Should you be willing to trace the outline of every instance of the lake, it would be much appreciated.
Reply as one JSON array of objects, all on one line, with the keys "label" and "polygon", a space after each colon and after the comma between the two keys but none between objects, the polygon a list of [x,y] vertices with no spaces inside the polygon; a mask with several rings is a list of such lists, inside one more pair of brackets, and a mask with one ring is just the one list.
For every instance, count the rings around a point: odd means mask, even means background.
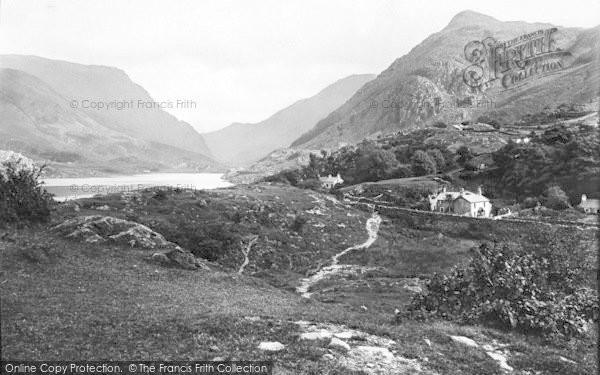
[{"label": "lake", "polygon": [[223,174],[219,173],[148,173],[125,176],[101,177],[71,178],[49,178],[41,179],[44,183],[44,188],[49,192],[55,195],[54,200],[61,201],[80,198],[92,197],[97,194],[108,194],[113,193],[138,191],[147,188],[162,186],[173,189],[191,190],[210,189],[232,186],[232,184],[222,179]]}]

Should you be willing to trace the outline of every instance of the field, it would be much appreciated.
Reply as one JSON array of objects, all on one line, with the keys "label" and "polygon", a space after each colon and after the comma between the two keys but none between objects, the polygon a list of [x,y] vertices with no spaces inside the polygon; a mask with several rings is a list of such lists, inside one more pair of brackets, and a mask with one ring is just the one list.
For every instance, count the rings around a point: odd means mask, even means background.
[{"label": "field", "polygon": [[[77,201],[78,212],[72,202],[60,206],[50,226],[76,216],[99,214],[138,220],[182,246],[194,244],[185,240],[191,227],[180,226],[185,221],[194,220],[199,233],[215,234],[199,230],[211,223],[223,228],[236,225],[236,243],[223,238],[222,253],[214,252],[209,271],[168,268],[153,262],[150,256],[154,251],[111,242],[93,244],[66,239],[45,227],[7,230],[0,234],[0,278],[2,359],[128,359],[151,360],[270,359],[276,361],[276,374],[344,374],[409,373],[438,374],[501,374],[505,372],[486,354],[483,345],[502,345],[516,374],[588,374],[596,371],[596,333],[584,339],[557,341],[475,326],[463,326],[443,321],[395,321],[394,309],[402,307],[432,272],[448,272],[452,266],[467,261],[469,248],[478,242],[472,239],[445,236],[438,233],[399,227],[383,216],[378,237],[369,249],[350,252],[339,260],[342,265],[360,265],[358,273],[316,284],[313,297],[307,300],[293,290],[300,280],[331,260],[331,256],[366,239],[365,223],[372,213],[352,208],[318,193],[277,185],[255,185],[202,192],[142,193],[135,204],[117,195]],[[370,367],[354,357],[327,347],[328,340],[302,340],[303,325],[295,323],[301,320],[317,324],[340,325],[377,338],[394,340],[387,348],[398,358],[418,364],[420,371],[406,369],[394,361],[390,365],[369,357]],[[241,275],[238,271],[244,259],[241,247],[248,244],[247,235],[258,236],[249,254],[249,263]],[[257,349],[262,341],[280,341],[286,349],[272,353]],[[475,349],[453,341],[449,335],[467,336],[480,345]],[[298,215],[308,219],[301,225],[295,220]],[[354,350],[361,341],[349,340]],[[201,251],[201,247],[188,246],[191,251]]]}]

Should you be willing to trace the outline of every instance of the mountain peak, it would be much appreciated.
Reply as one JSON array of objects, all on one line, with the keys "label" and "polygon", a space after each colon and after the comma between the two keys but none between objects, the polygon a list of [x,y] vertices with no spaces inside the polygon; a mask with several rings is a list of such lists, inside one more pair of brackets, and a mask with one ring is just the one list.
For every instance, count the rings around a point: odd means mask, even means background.
[{"label": "mountain peak", "polygon": [[475,24],[496,23],[500,21],[490,16],[470,10],[466,10],[461,12],[460,12],[454,16],[446,28],[452,28]]}]

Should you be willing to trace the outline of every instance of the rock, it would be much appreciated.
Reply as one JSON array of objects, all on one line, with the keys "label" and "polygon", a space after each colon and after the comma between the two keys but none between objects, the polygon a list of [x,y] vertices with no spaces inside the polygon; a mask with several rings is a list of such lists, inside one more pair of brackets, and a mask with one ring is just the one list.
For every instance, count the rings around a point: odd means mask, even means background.
[{"label": "rock", "polygon": [[212,360],[212,361],[217,362],[224,362],[225,360],[225,358],[224,357],[216,356],[218,357],[214,357]]},{"label": "rock", "polygon": [[199,268],[203,269],[208,270],[208,267],[198,259],[189,251],[185,250],[178,246],[176,247],[164,254],[174,263],[181,267],[181,268],[193,270]]},{"label": "rock", "polygon": [[430,340],[426,338],[424,340],[426,344],[430,347],[432,346],[432,344]]},{"label": "rock", "polygon": [[219,347],[215,345],[211,345],[209,348],[210,351],[216,352],[220,351]]},{"label": "rock", "polygon": [[169,259],[165,253],[154,253],[151,258],[154,261],[163,265],[167,265],[171,263],[170,259]]},{"label": "rock", "polygon": [[109,216],[91,215],[93,216],[79,216],[64,222],[50,229],[68,237],[72,237],[89,242],[99,242],[100,239],[105,240],[111,240],[144,248],[164,247],[172,243],[165,240],[163,236],[147,227],[138,223]]},{"label": "rock", "polygon": [[318,330],[320,331],[306,332],[302,333],[300,336],[300,340],[308,340],[312,341],[317,340],[329,339],[332,337],[332,333],[326,330]]},{"label": "rock", "polygon": [[353,338],[354,337],[354,333],[350,331],[345,331],[341,332],[338,332],[333,334],[334,337],[344,340],[348,340]]},{"label": "rock", "polygon": [[485,353],[488,355],[488,356],[496,361],[502,369],[509,371],[513,371],[513,368],[507,364],[507,360],[506,356],[499,352],[493,352],[489,351]]},{"label": "rock", "polygon": [[100,206],[94,207],[95,210],[106,211],[110,210],[110,207],[107,205],[102,205],[104,206]]},{"label": "rock", "polygon": [[358,346],[350,350],[352,354],[364,357],[365,359],[370,358],[377,358],[381,359],[386,358],[393,358],[394,356],[387,348],[371,346]]},{"label": "rock", "polygon": [[323,355],[323,359],[328,360],[332,360],[334,359],[334,355],[333,355],[329,353]]},{"label": "rock", "polygon": [[283,350],[285,347],[284,345],[278,342],[261,342],[258,347],[258,349],[265,351],[270,351],[274,352]]},{"label": "rock", "polygon": [[133,226],[127,230],[111,236],[109,238],[118,242],[124,242],[134,246],[151,249],[160,246],[164,246],[169,244],[163,236],[143,225],[135,223],[138,224]]},{"label": "rock", "polygon": [[191,270],[200,268],[206,270],[210,268],[201,260],[197,258],[190,252],[167,240],[163,236],[144,225],[135,222],[107,216],[94,215],[92,216],[80,216],[66,221],[50,229],[61,234],[68,238],[72,238],[91,243],[97,243],[107,241],[112,241],[146,249],[162,248],[166,251],[152,254],[151,259],[165,265],[171,264],[182,268]]},{"label": "rock", "polygon": [[363,305],[359,307],[364,311],[367,311],[369,309],[365,306]]},{"label": "rock", "polygon": [[478,347],[479,345],[473,340],[464,336],[451,336],[449,337],[453,340],[452,341],[463,344],[470,347]]},{"label": "rock", "polygon": [[559,359],[560,361],[572,364],[576,364],[578,363],[574,361],[566,358],[562,356],[559,356]]},{"label": "rock", "polygon": [[89,243],[98,243],[107,241],[99,235],[94,232],[91,229],[83,227],[85,228],[79,228],[75,230],[71,233],[65,237],[75,239]]},{"label": "rock", "polygon": [[330,342],[328,346],[329,347],[344,353],[348,352],[351,348],[350,345],[343,341],[335,337],[333,337]]}]

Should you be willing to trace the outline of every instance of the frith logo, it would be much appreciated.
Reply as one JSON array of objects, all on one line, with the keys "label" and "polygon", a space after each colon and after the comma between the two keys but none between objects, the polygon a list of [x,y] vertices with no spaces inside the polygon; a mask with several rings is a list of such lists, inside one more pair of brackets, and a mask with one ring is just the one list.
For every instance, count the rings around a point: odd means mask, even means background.
[{"label": "frith logo", "polygon": [[498,82],[506,89],[510,88],[533,77],[540,77],[552,72],[558,71],[565,68],[565,57],[572,56],[570,52],[562,50],[556,46],[552,35],[557,32],[557,28],[550,28],[529,33],[505,42],[497,42],[492,36],[479,41],[473,41],[467,44],[464,49],[465,58],[472,64],[463,71],[463,80],[468,86],[484,91]]}]

